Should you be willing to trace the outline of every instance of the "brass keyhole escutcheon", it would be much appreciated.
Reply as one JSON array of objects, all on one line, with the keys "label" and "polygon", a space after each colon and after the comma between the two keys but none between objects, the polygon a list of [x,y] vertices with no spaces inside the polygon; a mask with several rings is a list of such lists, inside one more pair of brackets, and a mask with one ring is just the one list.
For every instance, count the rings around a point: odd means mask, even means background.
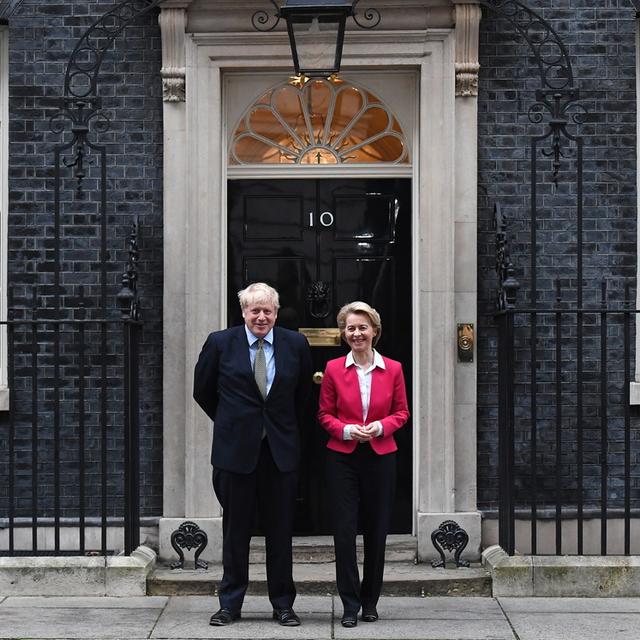
[{"label": "brass keyhole escutcheon", "polygon": [[313,374],[312,379],[315,384],[320,385],[322,382],[324,375],[325,374],[321,371],[317,371]]}]

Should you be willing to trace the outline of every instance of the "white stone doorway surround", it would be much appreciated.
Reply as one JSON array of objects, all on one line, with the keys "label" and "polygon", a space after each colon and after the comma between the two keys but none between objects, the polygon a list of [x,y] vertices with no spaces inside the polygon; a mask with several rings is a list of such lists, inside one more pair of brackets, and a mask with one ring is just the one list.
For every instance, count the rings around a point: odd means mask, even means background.
[{"label": "white stone doorway surround", "polygon": [[[457,362],[457,323],[476,323],[477,200],[477,45],[480,10],[477,5],[440,0],[372,0],[365,4],[379,8],[384,20],[375,31],[352,30],[346,33],[343,74],[357,80],[392,70],[415,77],[415,123],[405,134],[412,138],[413,220],[413,311],[414,333],[413,391],[414,457],[414,525],[420,560],[432,558],[431,533],[445,519],[455,519],[471,536],[465,557],[478,557],[481,543],[481,519],[476,502],[476,364]],[[166,0],[160,18],[163,42],[164,126],[164,169],[163,516],[160,522],[160,556],[175,557],[169,542],[170,533],[184,520],[194,521],[209,534],[209,545],[201,558],[216,561],[221,559],[221,512],[212,490],[210,462],[211,423],[192,400],[192,370],[207,332],[226,326],[226,223],[227,139],[224,84],[226,74],[249,71],[256,75],[288,72],[291,65],[287,35],[279,30],[267,34],[254,32],[249,21],[254,10],[268,8],[266,0],[216,0]]]}]

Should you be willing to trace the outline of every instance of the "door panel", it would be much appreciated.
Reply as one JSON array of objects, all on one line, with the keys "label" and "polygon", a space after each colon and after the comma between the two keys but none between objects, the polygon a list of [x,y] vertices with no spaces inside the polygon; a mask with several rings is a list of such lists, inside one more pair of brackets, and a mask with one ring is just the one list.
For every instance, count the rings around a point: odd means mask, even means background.
[{"label": "door panel", "polygon": [[[242,323],[236,292],[251,282],[265,280],[279,291],[281,304],[277,324],[294,330],[335,328],[337,310],[347,302],[359,299],[367,302],[380,312],[383,324],[382,337],[378,346],[380,352],[403,363],[409,396],[411,391],[411,181],[399,179],[275,180],[229,180],[228,189],[228,325]],[[324,476],[325,433],[315,421],[319,388],[316,384],[308,412],[309,422],[302,430],[303,460],[301,468],[296,529],[297,534],[323,534],[329,532]],[[396,435],[399,446],[398,489],[391,530],[394,534],[411,532],[412,478],[411,423]],[[327,360],[347,353],[347,348],[343,344],[311,347],[315,370],[323,371]]]},{"label": "door panel", "polygon": [[[244,238],[248,241],[281,240],[302,240],[304,208],[304,201],[302,197],[293,195],[289,196],[268,196],[256,194],[246,197],[244,207]],[[278,212],[277,220],[269,214],[274,211]]]}]

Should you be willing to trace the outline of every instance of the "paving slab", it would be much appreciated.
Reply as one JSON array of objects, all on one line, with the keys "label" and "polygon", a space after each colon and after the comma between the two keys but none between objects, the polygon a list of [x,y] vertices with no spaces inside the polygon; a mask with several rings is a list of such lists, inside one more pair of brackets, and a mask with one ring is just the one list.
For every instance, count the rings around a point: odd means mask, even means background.
[{"label": "paving slab", "polygon": [[148,638],[160,615],[162,609],[156,606],[145,608],[129,608],[125,605],[127,599],[123,599],[121,607],[84,607],[76,608],[72,606],[60,607],[31,607],[21,606],[13,607],[4,603],[0,608],[0,638],[78,639],[87,640],[94,637],[103,640],[119,638]]},{"label": "paving slab", "polygon": [[217,610],[218,604],[217,598],[198,596],[172,597],[160,618],[150,638],[173,638],[188,639],[211,638],[245,640],[258,638],[268,640],[289,640],[313,638],[318,640],[331,638],[332,614],[333,601],[331,597],[310,596],[297,597],[294,608],[303,621],[300,627],[281,627],[272,618],[272,609],[267,597],[248,596],[243,606],[241,620],[225,627],[213,627],[208,624],[211,614]]},{"label": "paving slab", "polygon": [[550,613],[546,614],[516,614],[509,617],[519,640],[600,640],[606,639],[625,640],[638,640],[640,624],[640,615],[635,614],[607,613],[588,614]]},{"label": "paving slab", "polygon": [[500,602],[520,640],[601,640],[605,637],[609,640],[638,640],[640,625],[640,598],[628,598],[501,598]]},{"label": "paving slab", "polygon": [[640,598],[636,597],[624,598],[615,598],[565,597],[561,598],[555,597],[519,597],[509,598],[502,597],[497,599],[507,615],[526,612],[531,613],[624,613],[640,613]]},{"label": "paving slab", "polygon": [[516,640],[505,617],[496,601],[490,598],[455,598],[447,597],[413,598],[398,597],[381,599],[378,608],[380,619],[375,623],[360,622],[355,629],[343,629],[339,621],[342,614],[341,606],[337,605],[334,623],[334,634],[335,639],[350,638],[361,640],[366,639],[473,640]]},{"label": "paving slab", "polygon": [[[219,609],[219,598],[212,596],[171,596],[164,613],[170,613],[174,611],[180,611],[189,613],[200,612],[207,614],[206,618],[208,623],[210,615]],[[297,596],[294,605],[295,611],[300,614],[313,612],[331,614],[333,599],[329,596]],[[242,613],[262,613],[271,615],[272,609],[267,596],[246,596],[242,609]]]},{"label": "paving slab", "polygon": [[10,596],[0,602],[0,606],[5,607],[38,609],[43,608],[71,608],[75,609],[96,608],[108,609],[117,608],[135,609],[154,608],[161,609],[165,607],[169,598],[165,596],[108,597],[104,596],[89,596],[85,597],[79,596],[66,597],[60,596]]}]

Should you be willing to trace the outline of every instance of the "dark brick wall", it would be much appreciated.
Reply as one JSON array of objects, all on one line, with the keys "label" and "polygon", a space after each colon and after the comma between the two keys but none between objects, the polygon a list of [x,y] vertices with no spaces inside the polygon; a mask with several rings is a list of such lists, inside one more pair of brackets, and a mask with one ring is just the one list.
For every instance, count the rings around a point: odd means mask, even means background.
[{"label": "dark brick wall", "polygon": [[[133,214],[140,216],[141,238],[140,287],[145,321],[141,354],[143,515],[159,515],[162,507],[161,424],[162,160],[160,42],[156,12],[139,19],[115,43],[102,68],[100,92],[112,124],[109,132],[93,138],[108,149],[108,223],[110,309],[126,257],[126,238]],[[620,299],[623,279],[635,278],[636,207],[635,70],[634,13],[628,0],[608,0],[604,9],[578,0],[532,0],[528,3],[550,20],[568,46],[577,82],[589,113],[584,124],[569,131],[585,137],[585,299],[592,304],[599,300],[601,278],[608,278],[611,299]],[[530,241],[528,221],[530,201],[529,137],[542,131],[526,118],[537,86],[536,69],[526,44],[517,38],[509,22],[486,10],[481,27],[481,63],[479,107],[479,341],[478,476],[480,505],[485,508],[495,507],[497,466],[496,333],[492,315],[495,289],[492,218],[493,203],[499,200],[511,220],[512,252],[523,287],[519,299],[528,300]],[[114,6],[113,2],[25,0],[10,20],[10,155],[9,270],[17,307],[28,307],[32,286],[37,284],[40,304],[52,305],[53,147],[70,138],[50,133],[48,119],[52,112],[46,100],[61,95],[66,62],[79,37],[95,19]],[[548,303],[554,298],[554,278],[561,278],[566,300],[575,284],[575,164],[570,156],[563,164],[557,189],[547,169],[540,178],[538,269],[539,300]],[[89,313],[95,305],[99,237],[97,167],[91,166],[83,199],[71,194],[72,185],[65,181],[62,197],[62,276],[63,314],[72,318],[82,284],[89,299]],[[16,386],[16,412],[19,507],[30,510],[30,386],[26,355]],[[62,479],[70,511],[77,497],[77,432],[73,426],[77,410],[73,388],[64,397],[69,432],[63,446],[67,467]],[[110,388],[109,464],[114,495],[120,487],[122,439],[117,428],[122,395],[117,384]],[[526,460],[527,416],[525,334],[521,335],[520,458]],[[50,394],[45,391],[39,401],[39,435],[43,459],[52,434]],[[118,380],[121,345],[116,333],[109,333],[111,374]],[[50,507],[50,469],[44,461],[40,469],[43,513]],[[6,446],[0,456],[0,511],[6,511]],[[545,415],[540,437],[546,446],[553,437],[551,414]],[[553,353],[542,349],[541,371],[552,370]],[[42,375],[51,382],[51,363],[43,346]],[[91,429],[87,456],[95,468],[95,434]],[[619,444],[620,417],[613,416],[614,446]],[[92,396],[87,419],[93,429],[97,423]],[[78,361],[71,355],[61,363],[71,372]],[[4,415],[0,432],[5,439],[9,422]],[[620,382],[620,357],[611,378]],[[598,345],[596,338],[590,344],[592,361]],[[598,478],[595,473],[587,483],[595,490]],[[590,462],[598,463],[597,449],[592,449]]]},{"label": "dark brick wall", "polygon": [[[592,307],[600,302],[602,279],[607,280],[609,304],[620,303],[625,281],[630,283],[634,298],[636,254],[636,163],[635,14],[629,0],[609,0],[605,3],[564,0],[557,2],[530,0],[528,5],[550,22],[567,45],[582,101],[588,112],[582,125],[569,127],[569,134],[584,137],[584,302]],[[479,342],[478,473],[480,505],[486,509],[497,505],[497,388],[496,333],[493,316],[495,294],[493,204],[499,201],[510,220],[511,251],[522,287],[518,300],[525,305],[531,304],[530,161],[531,135],[540,135],[544,129],[530,122],[527,113],[539,84],[533,56],[506,19],[486,10],[481,24],[479,118]],[[552,503],[555,495],[555,363],[553,318],[540,319],[538,339],[538,474],[534,482],[528,475],[531,397],[528,317],[519,316],[516,323],[524,326],[516,334],[516,426],[517,496],[526,499],[531,496],[531,484],[537,481],[540,503]],[[557,187],[553,184],[549,160],[538,153],[537,302],[544,307],[554,303],[558,278],[565,306],[575,305],[576,273],[576,144],[565,141],[567,158],[563,159]],[[585,319],[585,366],[588,377],[585,389],[585,498],[596,504],[600,495],[600,385],[596,374],[600,365],[599,318],[592,315]],[[562,453],[563,499],[575,503],[575,446],[576,420],[575,395],[576,321],[565,315],[562,388],[564,408]],[[619,316],[609,331],[609,460],[612,479],[609,483],[609,498],[620,507],[622,416],[622,333]],[[632,416],[633,468],[638,472],[638,422]],[[634,490],[634,506],[639,506],[637,484]]]},{"label": "dark brick wall", "polygon": [[[127,259],[127,238],[134,215],[140,217],[140,291],[144,324],[140,351],[142,515],[162,514],[162,371],[161,367],[162,267],[162,148],[161,45],[156,10],[129,25],[106,55],[101,70],[98,92],[111,125],[106,133],[92,129],[90,141],[107,149],[108,317],[118,318],[114,300]],[[112,1],[52,0],[25,0],[10,19],[10,143],[9,276],[18,318],[32,316],[20,309],[30,306],[34,285],[37,291],[40,317],[50,316],[54,301],[54,147],[70,141],[69,126],[62,135],[50,131],[51,99],[62,96],[65,68],[73,48],[88,26],[116,4]],[[88,316],[103,316],[99,307],[100,259],[100,161],[92,152],[83,195],[76,193],[70,170],[64,168],[60,204],[61,317],[77,319],[80,290],[83,286]],[[65,515],[73,515],[78,499],[78,385],[71,380],[78,369],[78,336],[63,330],[60,365],[62,449],[61,494]],[[113,326],[108,332],[108,459],[111,514],[122,513],[122,329]],[[13,415],[16,422],[17,504],[28,512],[31,507],[31,413],[32,406],[30,357],[19,344],[32,336],[18,329],[16,400]],[[46,339],[52,335],[41,332],[40,341],[38,414],[40,514],[50,515],[52,486],[53,383],[52,350]],[[87,503],[93,516],[97,502],[89,497],[98,481],[100,450],[99,413],[100,335],[95,326],[87,328],[86,386],[85,393]],[[0,455],[0,512],[7,513],[6,439]],[[0,426],[0,439],[5,439],[9,426],[6,414]]]}]

